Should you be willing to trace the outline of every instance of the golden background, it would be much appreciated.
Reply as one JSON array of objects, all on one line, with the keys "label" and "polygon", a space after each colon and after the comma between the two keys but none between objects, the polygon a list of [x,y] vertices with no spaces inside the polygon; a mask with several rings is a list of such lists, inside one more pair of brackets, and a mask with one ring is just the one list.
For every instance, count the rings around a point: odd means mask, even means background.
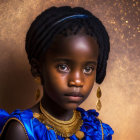
[{"label": "golden background", "polygon": [[[37,102],[35,99],[35,92],[38,85],[34,81],[33,77],[31,76],[30,69],[24,47],[25,43],[25,36],[28,29],[31,23],[37,15],[45,9],[51,6],[59,6],[66,5],[77,6],[81,6],[91,11],[95,15],[100,18],[106,27],[110,35],[111,47],[110,57],[108,62],[107,75],[103,83],[100,85],[103,95],[101,99],[103,107],[100,113],[100,118],[105,122],[111,125],[115,132],[113,136],[113,140],[140,140],[140,108],[139,110],[140,104],[140,57],[140,23],[140,5],[139,0],[0,0],[0,108],[6,109],[8,112],[12,112],[14,109],[19,108],[24,109],[30,107]],[[86,109],[95,108],[95,104],[97,99],[95,94],[98,85],[95,85],[90,96],[81,106]]]}]

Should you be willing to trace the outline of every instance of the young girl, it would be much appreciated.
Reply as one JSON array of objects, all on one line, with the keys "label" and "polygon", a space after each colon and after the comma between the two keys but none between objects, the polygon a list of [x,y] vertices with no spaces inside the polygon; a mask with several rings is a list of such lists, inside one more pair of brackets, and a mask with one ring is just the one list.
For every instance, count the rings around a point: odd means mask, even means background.
[{"label": "young girl", "polygon": [[[26,37],[26,50],[31,68],[32,75],[37,79],[40,80],[43,88],[43,97],[39,103],[30,109],[24,110],[17,110],[10,114],[0,109],[0,129],[1,139],[6,140],[79,140],[111,140],[112,138],[113,131],[110,126],[102,122],[98,117],[99,114],[94,110],[85,111],[84,109],[78,107],[89,95],[93,87],[95,81],[99,84],[101,84],[105,77],[106,73],[106,69],[109,52],[110,49],[109,38],[105,28],[99,19],[97,18],[91,13],[83,8],[79,7],[72,8],[68,6],[61,7],[51,7],[39,15],[31,25]],[[97,97],[100,98],[101,94],[100,88],[99,87]],[[100,110],[101,105],[99,100],[97,106]]]}]

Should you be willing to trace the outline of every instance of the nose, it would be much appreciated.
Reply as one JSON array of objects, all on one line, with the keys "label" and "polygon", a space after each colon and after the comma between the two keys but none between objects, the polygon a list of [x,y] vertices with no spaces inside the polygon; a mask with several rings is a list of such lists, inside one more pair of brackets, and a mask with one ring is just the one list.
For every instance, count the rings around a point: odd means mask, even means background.
[{"label": "nose", "polygon": [[83,87],[83,82],[79,80],[74,80],[76,81],[69,81],[69,85],[70,87],[74,86],[77,87]]},{"label": "nose", "polygon": [[74,72],[70,75],[69,79],[68,84],[69,87],[83,87],[84,83],[84,81],[83,77],[81,73],[77,71],[78,72]]}]

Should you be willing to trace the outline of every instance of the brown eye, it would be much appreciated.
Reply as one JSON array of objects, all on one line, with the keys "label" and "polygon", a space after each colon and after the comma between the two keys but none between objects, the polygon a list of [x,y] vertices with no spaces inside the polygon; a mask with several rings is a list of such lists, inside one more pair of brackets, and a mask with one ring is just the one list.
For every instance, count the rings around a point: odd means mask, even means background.
[{"label": "brown eye", "polygon": [[93,72],[94,68],[95,67],[90,66],[86,66],[83,71],[83,73],[87,74],[91,74]]},{"label": "brown eye", "polygon": [[61,72],[69,72],[70,70],[68,66],[69,65],[64,64],[60,64],[59,66],[58,64],[58,70]]}]

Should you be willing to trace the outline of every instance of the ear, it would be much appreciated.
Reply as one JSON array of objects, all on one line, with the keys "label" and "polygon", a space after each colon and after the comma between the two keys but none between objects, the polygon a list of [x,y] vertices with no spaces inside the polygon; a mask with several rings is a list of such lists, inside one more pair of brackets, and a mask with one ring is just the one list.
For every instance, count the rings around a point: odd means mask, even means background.
[{"label": "ear", "polygon": [[38,77],[39,75],[39,78],[41,74],[40,65],[39,61],[34,58],[32,58],[31,61],[31,72],[34,77]]}]

